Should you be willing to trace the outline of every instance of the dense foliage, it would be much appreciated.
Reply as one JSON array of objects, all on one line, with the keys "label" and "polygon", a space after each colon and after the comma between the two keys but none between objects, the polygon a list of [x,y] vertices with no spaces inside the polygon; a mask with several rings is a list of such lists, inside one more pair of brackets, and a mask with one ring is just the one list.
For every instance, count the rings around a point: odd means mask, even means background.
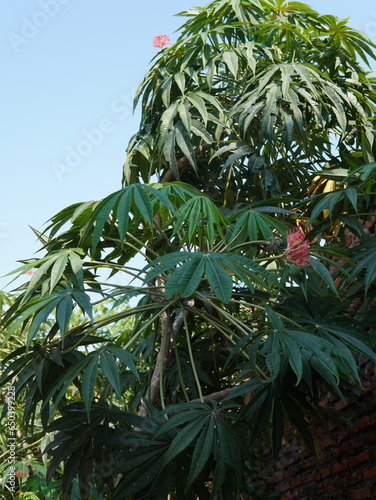
[{"label": "dense foliage", "polygon": [[[375,314],[376,240],[374,228],[376,163],[375,120],[376,87],[366,58],[374,58],[372,42],[334,16],[319,14],[303,3],[274,0],[216,0],[209,5],[179,14],[187,18],[174,45],[160,50],[136,95],[135,104],[141,103],[141,126],[128,145],[122,189],[100,201],[74,204],[53,217],[40,239],[46,256],[26,261],[16,274],[36,270],[2,320],[3,334],[10,338],[21,329],[26,342],[5,356],[0,384],[5,387],[14,381],[17,397],[25,397],[23,416],[25,431],[32,437],[36,423],[52,438],[44,451],[50,456],[47,481],[64,465],[62,488],[67,499],[72,483],[78,478],[82,499],[102,494],[108,499],[166,498],[170,492],[179,499],[232,498],[236,492],[252,492],[247,476],[256,468],[255,452],[269,447],[277,457],[282,438],[293,434],[314,449],[316,436],[331,416],[318,403],[327,392],[349,396],[360,384],[356,358],[362,354],[376,361],[373,351]],[[92,303],[112,302],[115,308],[98,317],[92,313]],[[76,309],[87,315],[78,325],[71,319]],[[124,331],[110,331],[126,319]]]}]

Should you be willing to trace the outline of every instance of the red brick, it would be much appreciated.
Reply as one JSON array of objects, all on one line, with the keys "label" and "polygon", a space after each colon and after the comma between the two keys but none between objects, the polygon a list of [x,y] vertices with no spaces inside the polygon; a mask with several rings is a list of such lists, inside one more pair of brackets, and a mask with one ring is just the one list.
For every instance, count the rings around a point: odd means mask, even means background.
[{"label": "red brick", "polygon": [[332,493],[336,491],[337,491],[337,487],[336,486],[332,484],[328,484],[326,489],[327,493]]},{"label": "red brick", "polygon": [[324,478],[330,475],[331,473],[329,468],[327,467],[328,468],[324,468],[320,470],[321,477]]},{"label": "red brick", "polygon": [[290,484],[291,483],[287,482],[286,483],[282,485],[277,487],[279,492],[283,492],[282,493],[289,490],[290,488]]},{"label": "red brick", "polygon": [[366,487],[358,489],[348,492],[348,493],[349,498],[356,500],[364,499],[368,499],[372,498],[371,496],[371,492],[370,488]]},{"label": "red brick", "polygon": [[372,442],[376,441],[376,431],[373,431],[368,433],[367,438],[368,443],[372,443]]},{"label": "red brick", "polygon": [[281,500],[295,500],[298,496],[297,492],[293,492],[291,493],[287,493],[283,494],[278,498]]},{"label": "red brick", "polygon": [[343,460],[342,462],[338,462],[332,465],[331,468],[331,473],[334,474],[335,474],[341,471],[345,470],[349,468],[349,464],[348,460]]},{"label": "red brick", "polygon": [[357,483],[358,482],[362,479],[362,471],[360,470],[359,470],[347,475],[343,480],[343,486],[346,487],[350,486]]},{"label": "red brick", "polygon": [[352,427],[352,432],[355,434],[361,430],[362,430],[367,427],[370,426],[370,420],[368,416],[363,416],[363,417],[357,420],[354,424],[353,429]]},{"label": "red brick", "polygon": [[334,447],[332,451],[333,457],[337,457],[336,458],[343,455],[342,451],[340,446],[339,445],[335,447]]},{"label": "red brick", "polygon": [[376,466],[373,466],[373,467],[363,470],[363,478],[364,480],[376,478]]},{"label": "red brick", "polygon": [[321,479],[321,475],[319,471],[313,471],[315,472],[311,472],[304,482],[308,482],[319,481]]},{"label": "red brick", "polygon": [[286,494],[282,494],[279,498],[279,500],[295,500],[296,497],[294,493],[284,493]]},{"label": "red brick", "polygon": [[273,479],[275,483],[278,483],[293,475],[293,471],[291,469],[287,469],[279,472],[274,475]]},{"label": "red brick", "polygon": [[337,442],[332,439],[328,437],[326,437],[326,439],[321,441],[319,445],[320,446],[320,450],[323,450],[333,445],[337,445]]},{"label": "red brick", "polygon": [[345,440],[349,435],[349,430],[345,430],[340,432],[339,432],[337,436],[338,443],[339,442],[341,442]]},{"label": "red brick", "polygon": [[376,424],[376,412],[375,412],[369,416],[369,420],[371,426],[372,425]]},{"label": "red brick", "polygon": [[297,478],[290,482],[290,487],[291,489],[295,489],[296,487],[301,485],[302,483],[302,481],[301,477],[297,477]]},{"label": "red brick", "polygon": [[350,400],[348,399],[340,399],[340,400],[336,402],[334,406],[335,410],[339,411],[344,409],[345,408],[349,406]]},{"label": "red brick", "polygon": [[366,450],[361,453],[355,456],[350,458],[349,461],[351,467],[354,467],[360,464],[370,460],[369,453],[369,452],[370,451]]},{"label": "red brick", "polygon": [[330,401],[328,397],[327,397],[323,399],[319,402],[319,405],[322,407],[324,407],[328,405]]},{"label": "red brick", "polygon": [[351,450],[363,446],[367,441],[367,440],[366,436],[362,433],[360,433],[353,437],[353,438],[342,443],[341,450],[342,448],[342,452],[346,453]]},{"label": "red brick", "polygon": [[302,468],[305,470],[313,468],[317,463],[317,461],[315,457],[310,457],[302,462]]}]

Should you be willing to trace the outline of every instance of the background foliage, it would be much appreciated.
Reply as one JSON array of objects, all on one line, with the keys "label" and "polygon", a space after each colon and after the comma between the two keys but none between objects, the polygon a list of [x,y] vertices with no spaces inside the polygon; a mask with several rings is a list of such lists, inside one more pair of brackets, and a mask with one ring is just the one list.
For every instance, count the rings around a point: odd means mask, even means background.
[{"label": "background foliage", "polygon": [[[7,347],[0,384],[5,387],[13,383],[22,406],[22,431],[27,438],[52,436],[42,451],[48,459],[47,483],[61,477],[62,498],[166,498],[169,493],[179,498],[233,498],[235,493],[252,494],[247,475],[257,467],[256,452],[271,447],[276,458],[283,438],[293,435],[314,449],[316,438],[332,416],[318,404],[327,391],[349,397],[360,383],[356,359],[361,354],[374,360],[375,235],[375,79],[368,73],[368,57],[374,57],[372,42],[334,16],[322,16],[303,3],[274,0],[216,0],[207,6],[179,14],[186,19],[177,43],[160,51],[134,97],[142,106],[141,127],[129,143],[123,174],[123,188],[102,200],[72,205],[51,218],[44,234],[37,233],[45,253],[43,258],[26,260],[15,274],[36,270],[4,312],[1,331]],[[302,266],[285,252],[291,247],[291,229],[300,228],[310,245],[310,265]]]}]

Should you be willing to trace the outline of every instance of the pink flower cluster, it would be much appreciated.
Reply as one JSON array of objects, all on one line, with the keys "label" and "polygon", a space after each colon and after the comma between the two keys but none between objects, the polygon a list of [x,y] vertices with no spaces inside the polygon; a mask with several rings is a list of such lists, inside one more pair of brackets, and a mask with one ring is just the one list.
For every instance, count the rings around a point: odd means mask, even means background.
[{"label": "pink flower cluster", "polygon": [[21,478],[28,477],[29,475],[24,471],[20,470],[16,470],[14,474],[16,476],[14,477]]},{"label": "pink flower cluster", "polygon": [[166,35],[158,35],[153,38],[153,45],[154,47],[163,48],[167,47],[171,41],[170,37]]},{"label": "pink flower cluster", "polygon": [[285,257],[289,262],[298,266],[310,266],[310,256],[309,243],[301,229],[296,227],[286,233],[287,235],[287,248],[284,254]]}]

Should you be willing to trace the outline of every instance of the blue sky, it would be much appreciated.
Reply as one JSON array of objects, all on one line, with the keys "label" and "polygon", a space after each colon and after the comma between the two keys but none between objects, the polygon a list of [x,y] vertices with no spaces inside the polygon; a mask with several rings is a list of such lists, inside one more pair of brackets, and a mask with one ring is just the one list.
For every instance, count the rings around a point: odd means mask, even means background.
[{"label": "blue sky", "polygon": [[[39,246],[28,224],[42,231],[44,222],[61,209],[75,202],[101,198],[120,188],[125,149],[129,139],[138,128],[138,115],[132,115],[131,105],[134,92],[157,51],[150,42],[155,35],[168,34],[175,40],[174,32],[185,20],[173,15],[193,5],[202,7],[208,3],[203,0],[169,0],[130,2],[123,0],[19,0],[7,3],[6,13],[0,18],[0,55],[3,67],[1,101],[2,116],[1,145],[0,248],[0,277],[18,266],[16,261],[33,256]],[[342,18],[351,17],[350,25],[364,32],[376,43],[376,5],[373,0],[364,0],[360,2],[312,0],[309,4],[321,13],[332,13]],[[0,279],[0,286],[4,286],[8,279]]]}]

